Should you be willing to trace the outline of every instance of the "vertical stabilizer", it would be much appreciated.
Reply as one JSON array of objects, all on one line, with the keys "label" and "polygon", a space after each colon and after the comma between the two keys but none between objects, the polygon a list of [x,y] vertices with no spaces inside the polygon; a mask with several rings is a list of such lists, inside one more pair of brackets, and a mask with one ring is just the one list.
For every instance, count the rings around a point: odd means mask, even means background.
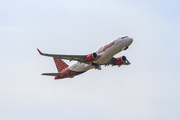
[{"label": "vertical stabilizer", "polygon": [[57,68],[58,72],[60,72],[64,69],[68,67],[68,65],[61,59],[54,57],[53,58]]}]

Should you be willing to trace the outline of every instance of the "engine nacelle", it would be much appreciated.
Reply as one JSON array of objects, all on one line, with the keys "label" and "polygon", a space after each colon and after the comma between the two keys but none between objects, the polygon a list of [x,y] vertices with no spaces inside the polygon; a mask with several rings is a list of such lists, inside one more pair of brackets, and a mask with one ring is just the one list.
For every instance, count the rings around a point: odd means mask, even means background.
[{"label": "engine nacelle", "polygon": [[115,62],[114,60],[114,65],[118,65],[119,66],[123,64],[123,63],[127,63],[128,62],[129,63],[126,58],[125,56],[121,56],[123,57],[116,58]]},{"label": "engine nacelle", "polygon": [[98,59],[98,55],[94,52],[95,53],[92,53],[86,56],[85,61],[87,62],[91,62],[97,59]]}]

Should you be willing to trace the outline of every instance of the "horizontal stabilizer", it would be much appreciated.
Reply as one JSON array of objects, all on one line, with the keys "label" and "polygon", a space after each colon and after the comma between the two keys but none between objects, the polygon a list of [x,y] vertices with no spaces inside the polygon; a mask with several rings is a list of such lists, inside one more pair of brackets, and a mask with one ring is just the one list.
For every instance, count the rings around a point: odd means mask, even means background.
[{"label": "horizontal stabilizer", "polygon": [[62,73],[42,73],[41,75],[54,76],[62,76],[64,74]]}]

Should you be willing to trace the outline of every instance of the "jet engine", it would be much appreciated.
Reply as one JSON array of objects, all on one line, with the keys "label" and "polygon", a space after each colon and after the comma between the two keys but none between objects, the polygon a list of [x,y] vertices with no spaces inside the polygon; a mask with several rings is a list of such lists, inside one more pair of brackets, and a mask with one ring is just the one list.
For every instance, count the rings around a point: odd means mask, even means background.
[{"label": "jet engine", "polygon": [[121,56],[123,57],[116,58],[114,62],[114,66],[115,65],[121,66],[122,64],[127,65],[131,64],[130,63],[126,58],[125,56]]},{"label": "jet engine", "polygon": [[87,62],[91,62],[97,59],[98,59],[98,55],[94,52],[95,53],[92,53],[86,56],[85,61]]}]

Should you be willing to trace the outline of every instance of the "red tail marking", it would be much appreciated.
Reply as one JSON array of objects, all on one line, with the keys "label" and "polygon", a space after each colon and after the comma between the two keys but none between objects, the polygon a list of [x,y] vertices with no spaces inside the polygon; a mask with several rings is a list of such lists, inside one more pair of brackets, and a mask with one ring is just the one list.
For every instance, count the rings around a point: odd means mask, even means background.
[{"label": "red tail marking", "polygon": [[68,67],[68,65],[61,59],[54,57],[53,58],[57,68],[58,72],[60,72],[64,69]]}]

